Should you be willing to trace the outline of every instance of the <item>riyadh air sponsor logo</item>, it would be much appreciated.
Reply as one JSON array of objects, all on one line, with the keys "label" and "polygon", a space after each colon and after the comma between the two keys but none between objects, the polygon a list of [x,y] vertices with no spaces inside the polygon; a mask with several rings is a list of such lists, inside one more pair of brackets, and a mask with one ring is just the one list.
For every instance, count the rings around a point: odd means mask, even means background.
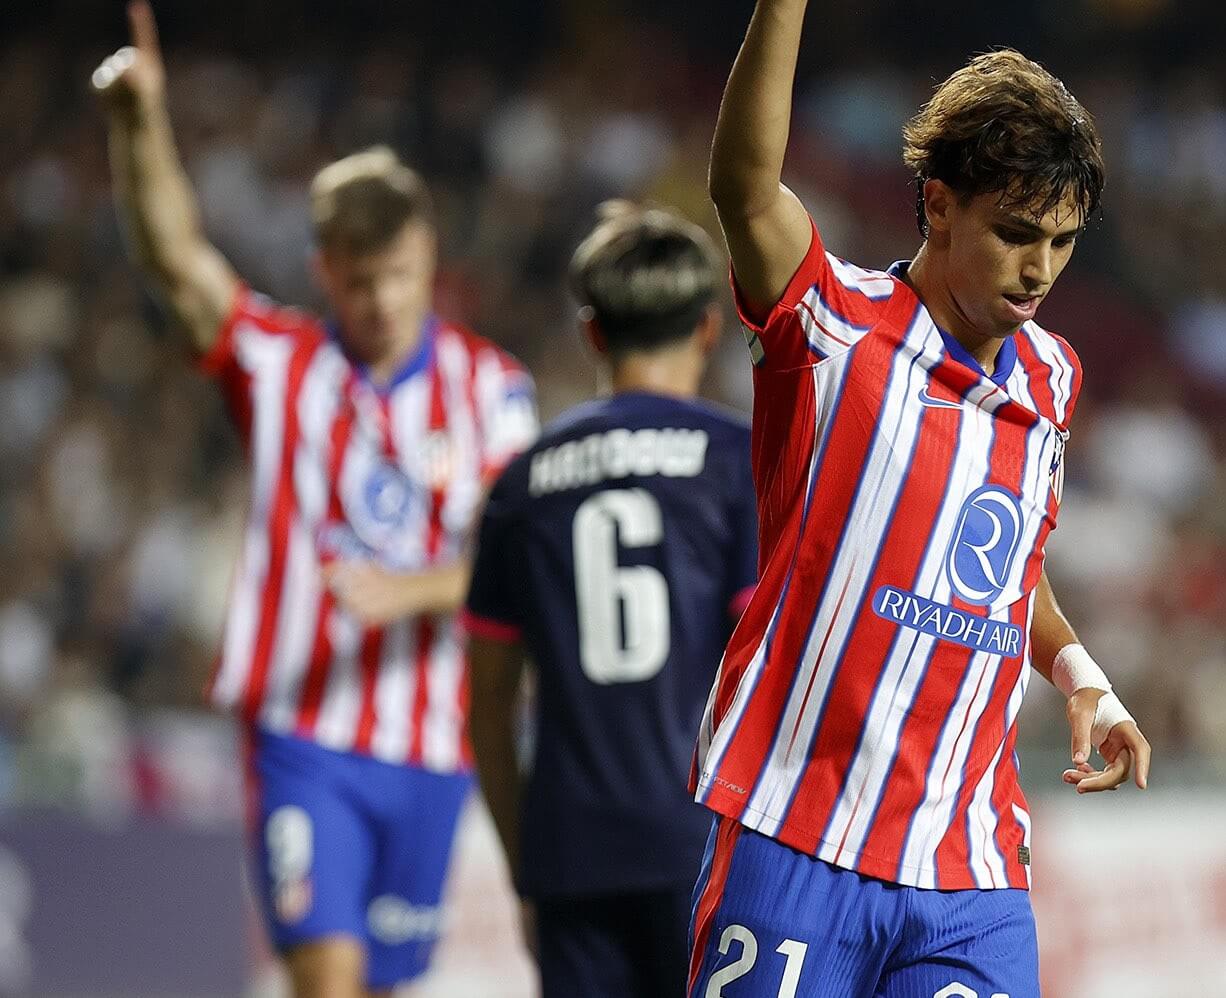
[{"label": "riyadh air sponsor logo", "polygon": [[963,407],[960,402],[936,398],[929,393],[926,385],[919,390],[918,399],[923,406],[935,408],[945,408],[959,410]]},{"label": "riyadh air sponsor logo", "polygon": [[1019,546],[1022,530],[1022,511],[1017,497],[998,485],[984,485],[968,497],[959,513],[946,559],[947,574],[954,592],[969,603],[985,606],[995,602],[1003,591]]},{"label": "riyadh air sponsor logo", "polygon": [[[945,559],[945,568],[954,595],[971,604],[986,607],[998,599],[1003,592],[1019,548],[1022,531],[1022,511],[1018,498],[999,485],[985,485],[971,494],[962,505]],[[881,586],[873,596],[873,610],[879,617],[934,637],[987,653],[1013,658],[1021,653],[1023,636],[1019,626],[946,605],[891,586]]]},{"label": "riyadh air sponsor logo", "polygon": [[1022,630],[1015,625],[970,613],[888,586],[881,586],[873,597],[873,610],[879,617],[899,625],[982,652],[1014,658],[1022,652]]}]

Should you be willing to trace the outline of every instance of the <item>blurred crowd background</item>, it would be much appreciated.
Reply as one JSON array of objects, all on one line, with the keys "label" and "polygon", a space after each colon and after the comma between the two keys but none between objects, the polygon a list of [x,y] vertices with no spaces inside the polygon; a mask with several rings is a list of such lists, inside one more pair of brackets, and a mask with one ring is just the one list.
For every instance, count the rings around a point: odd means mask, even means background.
[{"label": "blurred crowd background", "polygon": [[[1098,118],[1110,171],[1104,204],[1039,320],[1070,338],[1084,360],[1086,386],[1069,450],[1065,505],[1047,563],[1067,611],[1156,746],[1162,780],[1221,780],[1226,770],[1226,212],[1226,57],[1221,6],[1146,0],[1027,0],[1006,5],[813,1],[800,69],[787,177],[820,223],[829,248],[863,265],[881,267],[916,250],[913,190],[899,160],[900,124],[970,52],[1006,42],[1047,63]],[[126,260],[110,194],[103,124],[86,86],[96,62],[126,39],[121,3],[50,1],[0,13],[0,805],[82,807],[97,815],[152,813],[204,824],[237,824],[240,808],[226,726],[198,707],[220,631],[227,580],[245,508],[242,457],[220,406]],[[597,389],[595,370],[580,347],[563,273],[600,200],[620,195],[668,204],[715,228],[703,185],[707,152],[722,83],[753,4],[748,1],[451,0],[447,3],[165,3],[158,4],[178,143],[201,201],[208,232],[252,285],[285,301],[315,307],[305,189],[318,165],[369,143],[388,142],[429,177],[438,203],[443,244],[439,310],[506,345],[533,370],[545,419]],[[749,368],[732,319],[707,387],[711,396],[748,408]],[[1060,748],[1067,740],[1058,701],[1041,692],[1023,713],[1025,745]]]}]

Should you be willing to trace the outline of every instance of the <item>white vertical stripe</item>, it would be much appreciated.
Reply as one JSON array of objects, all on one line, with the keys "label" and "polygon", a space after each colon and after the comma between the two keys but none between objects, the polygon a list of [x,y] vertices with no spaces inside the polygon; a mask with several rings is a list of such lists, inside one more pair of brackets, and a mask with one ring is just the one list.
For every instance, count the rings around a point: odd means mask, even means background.
[{"label": "white vertical stripe", "polygon": [[292,730],[296,724],[299,694],[315,636],[317,615],[321,604],[321,582],[314,532],[296,517],[291,517],[279,607],[266,682],[264,701],[260,713],[260,722],[272,731],[285,732]]},{"label": "white vertical stripe", "polygon": [[390,433],[400,467],[420,493],[421,502],[413,503],[409,520],[403,526],[397,547],[405,552],[404,560],[406,567],[418,570],[426,566],[425,550],[428,530],[431,497],[428,490],[426,460],[423,444],[427,434],[431,396],[431,377],[423,375],[397,386],[389,401]]},{"label": "white vertical stripe", "polygon": [[818,608],[766,764],[766,773],[749,801],[749,809],[762,817],[756,827],[766,834],[776,834],[795,788],[807,769],[809,744],[821,713],[844,643],[860,611],[864,590],[870,579],[875,557],[893,522],[890,513],[911,469],[903,461],[912,453],[920,423],[912,417],[915,397],[927,383],[928,369],[915,360],[927,352],[934,364],[939,358],[938,335],[922,309],[905,336],[904,346],[894,353],[883,397],[881,415],[868,452],[861,484],[852,508],[848,512],[845,533],[829,573],[822,602]]},{"label": "white vertical stripe", "polygon": [[416,645],[417,624],[416,620],[406,619],[391,624],[385,632],[380,665],[375,691],[375,724],[371,741],[371,755],[388,762],[401,763],[407,758],[409,748],[410,709],[416,686],[416,678],[410,651]]},{"label": "white vertical stripe", "polygon": [[228,611],[221,665],[213,691],[214,702],[228,706],[240,703],[250,674],[262,608],[262,592],[267,576],[270,553],[269,513],[280,469],[284,432],[289,361],[295,341],[292,337],[266,335],[255,325],[241,325],[236,331],[235,351],[238,362],[251,378],[250,393],[253,405],[251,435],[251,503],[242,554],[238,563]]},{"label": "white vertical stripe", "polygon": [[438,353],[451,454],[451,475],[446,487],[440,513],[444,534],[438,555],[439,562],[445,563],[458,557],[468,534],[471,521],[481,490],[480,456],[475,417],[469,392],[472,364],[471,355],[463,343],[450,336],[439,336]]},{"label": "white vertical stripe", "polygon": [[436,618],[437,628],[431,656],[428,664],[429,680],[426,711],[423,720],[422,747],[424,767],[436,771],[450,771],[459,764],[461,740],[464,720],[459,707],[459,693],[464,671],[464,653],[458,637],[455,619]]},{"label": "white vertical stripe", "polygon": [[291,731],[296,722],[300,696],[314,642],[322,599],[322,585],[316,539],[329,499],[329,463],[331,455],[331,433],[342,403],[342,388],[350,368],[338,350],[330,344],[318,349],[305,374],[295,403],[299,430],[292,471],[297,510],[291,520],[276,631],[272,647],[261,721],[274,731]]},{"label": "white vertical stripe", "polygon": [[358,662],[363,630],[359,623],[349,614],[338,609],[332,609],[325,625],[333,648],[333,656],[327,675],[324,693],[316,726],[316,739],[321,745],[340,751],[351,750],[354,744],[361,705],[361,692]]}]

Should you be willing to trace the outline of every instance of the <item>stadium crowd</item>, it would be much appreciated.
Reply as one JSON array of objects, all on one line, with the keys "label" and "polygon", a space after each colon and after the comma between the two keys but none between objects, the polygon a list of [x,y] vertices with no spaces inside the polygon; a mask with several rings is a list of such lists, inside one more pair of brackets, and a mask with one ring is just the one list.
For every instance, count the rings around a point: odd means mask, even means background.
[{"label": "stadium crowd", "polygon": [[[212,388],[199,377],[125,258],[110,196],[103,127],[86,88],[89,68],[112,46],[83,19],[54,38],[30,24],[12,24],[0,44],[0,364],[0,804],[75,804],[105,813],[139,808],[210,822],[238,819],[221,726],[198,706],[220,632],[225,590],[245,511],[239,446]],[[1069,451],[1066,500],[1048,560],[1069,616],[1117,683],[1174,779],[1175,758],[1226,770],[1226,592],[1226,271],[1226,100],[1219,56],[1184,40],[1187,57],[1160,68],[1152,56],[1173,4],[1103,2],[1086,5],[1094,54],[1042,23],[997,39],[966,25],[918,58],[904,58],[905,38],[875,45],[887,5],[859,25],[835,18],[841,56],[829,62],[807,42],[789,176],[837,252],[881,267],[918,246],[911,186],[898,158],[900,124],[936,80],[986,40],[1016,42],[1063,74],[1102,127],[1110,172],[1105,206],[1039,321],[1069,336],[1084,361],[1087,382]],[[206,25],[184,5],[163,4],[173,120],[213,238],[252,285],[284,301],[314,306],[305,187],[318,164],[369,143],[388,142],[425,172],[434,189],[443,237],[442,310],[505,345],[533,370],[545,419],[590,393],[595,373],[581,348],[563,278],[567,257],[601,199],[623,195],[672,205],[713,228],[703,177],[719,91],[731,52],[723,31],[664,8],[656,22],[575,1],[499,25],[498,45],[452,27],[445,40],[401,17],[390,31],[297,24],[285,38],[243,22]],[[750,387],[743,344],[731,333],[709,379],[708,394],[747,409]],[[1022,713],[1026,744],[1062,745],[1067,735],[1055,697]]]}]

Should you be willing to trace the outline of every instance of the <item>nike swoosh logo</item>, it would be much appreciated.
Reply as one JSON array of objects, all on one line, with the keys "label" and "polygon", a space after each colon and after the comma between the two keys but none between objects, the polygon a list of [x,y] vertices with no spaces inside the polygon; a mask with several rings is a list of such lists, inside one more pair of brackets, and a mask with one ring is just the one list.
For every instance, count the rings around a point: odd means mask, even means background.
[{"label": "nike swoosh logo", "polygon": [[930,407],[957,409],[962,409],[961,403],[936,398],[930,395],[926,386],[918,392],[918,400],[924,405]]}]

